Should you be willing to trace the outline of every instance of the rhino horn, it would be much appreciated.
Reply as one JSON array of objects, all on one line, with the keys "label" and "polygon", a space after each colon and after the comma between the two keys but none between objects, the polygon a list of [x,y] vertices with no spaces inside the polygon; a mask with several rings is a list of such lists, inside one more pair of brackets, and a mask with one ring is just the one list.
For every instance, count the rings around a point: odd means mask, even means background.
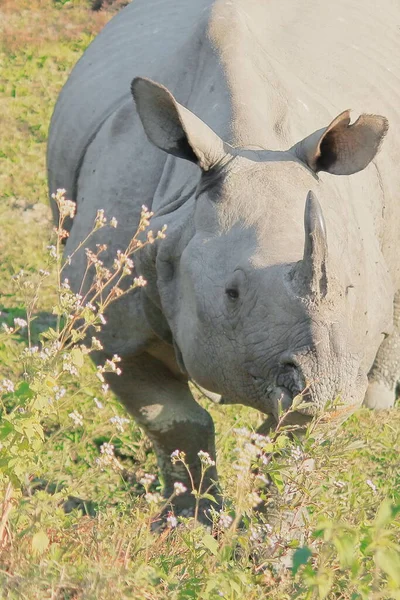
[{"label": "rhino horn", "polygon": [[325,297],[328,291],[327,266],[327,257],[328,253],[326,229],[325,222],[320,204],[317,198],[313,192],[309,191],[306,201],[304,216],[305,242],[303,258],[297,266],[295,272],[295,280],[301,287],[301,294],[311,297],[315,300],[319,300]]}]

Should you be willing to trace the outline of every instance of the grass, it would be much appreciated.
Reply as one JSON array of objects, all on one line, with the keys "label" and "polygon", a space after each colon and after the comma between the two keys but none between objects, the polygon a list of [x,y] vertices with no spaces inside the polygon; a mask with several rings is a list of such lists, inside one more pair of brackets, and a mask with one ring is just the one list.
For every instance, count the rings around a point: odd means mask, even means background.
[{"label": "grass", "polygon": [[[214,535],[189,523],[155,536],[149,532],[149,523],[157,508],[147,502],[142,482],[144,473],[156,473],[155,457],[149,442],[131,420],[121,433],[110,420],[116,415],[127,417],[116,399],[103,392],[90,361],[83,358],[79,379],[63,373],[64,395],[50,412],[41,407],[34,413],[43,426],[43,442],[33,435],[22,443],[16,432],[15,480],[11,489],[5,475],[0,481],[0,533],[0,599],[107,600],[111,599],[163,600],[267,599],[272,600],[326,598],[349,600],[400,599],[400,471],[399,467],[400,411],[374,413],[363,409],[320,442],[311,434],[295,446],[284,435],[272,444],[276,457],[269,466],[257,465],[273,478],[278,489],[278,519],[264,540],[256,541],[263,520],[244,504],[242,529],[215,527]],[[69,72],[91,39],[110,17],[111,12],[92,13],[84,1],[19,0],[0,4],[2,82],[0,86],[1,104],[0,241],[0,320],[12,325],[14,318],[25,318],[33,288],[17,285],[11,278],[22,269],[37,287],[40,269],[50,269],[51,275],[42,282],[32,328],[32,345],[38,342],[42,333],[56,322],[51,310],[58,302],[54,284],[55,267],[46,251],[52,232],[46,185],[45,156],[47,128],[56,97]],[[216,422],[218,460],[227,514],[232,515],[255,485],[249,471],[237,470],[246,454],[246,437],[234,430],[258,426],[261,416],[243,407],[211,405],[201,398]],[[13,381],[19,395],[4,393],[1,408],[3,418],[30,400],[24,389],[20,353],[28,344],[26,329],[0,338],[0,378]],[[102,443],[111,441],[122,470],[96,468]],[[306,521],[301,529],[292,524],[290,535],[279,527],[300,512]],[[284,556],[294,554],[294,569],[283,568]],[[82,426],[69,416],[76,409],[83,418]],[[160,490],[157,478],[150,486],[152,493]],[[1,439],[0,434],[0,475],[3,468]],[[95,396],[105,406],[99,409]]]}]

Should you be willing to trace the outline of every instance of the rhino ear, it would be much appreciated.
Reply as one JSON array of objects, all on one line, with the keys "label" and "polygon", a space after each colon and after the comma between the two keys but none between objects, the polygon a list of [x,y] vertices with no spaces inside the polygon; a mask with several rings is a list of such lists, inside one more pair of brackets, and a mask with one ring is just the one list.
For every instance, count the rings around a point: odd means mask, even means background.
[{"label": "rhino ear", "polygon": [[376,154],[388,129],[388,122],[386,118],[381,116],[362,114],[355,123],[350,124],[350,111],[348,110],[342,113],[326,128],[312,134],[296,145],[292,149],[300,159],[308,165],[314,172],[325,171],[337,175],[349,175],[362,170],[369,164]]},{"label": "rhino ear", "polygon": [[198,117],[178,103],[169,91],[163,86],[146,78],[136,77],[132,82],[131,89],[138,113],[147,136],[152,143],[165,152],[198,164],[204,171],[208,170],[226,155],[226,146],[219,136]]}]

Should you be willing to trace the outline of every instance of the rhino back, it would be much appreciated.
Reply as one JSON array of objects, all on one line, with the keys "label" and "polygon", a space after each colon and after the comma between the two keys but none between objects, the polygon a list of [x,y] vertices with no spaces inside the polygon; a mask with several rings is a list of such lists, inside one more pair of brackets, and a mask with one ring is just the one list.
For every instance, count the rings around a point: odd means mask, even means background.
[{"label": "rhino back", "polygon": [[[89,46],[73,70],[59,97],[52,118],[49,135],[48,156],[49,187],[51,193],[58,187],[66,188],[70,198],[75,196],[76,176],[86,148],[104,121],[130,98],[130,82],[137,74],[152,77],[174,89],[174,81],[185,76],[185,72],[196,61],[196,47],[206,12],[212,0],[197,0],[193,2],[186,0],[135,0],[111,20]],[[185,45],[185,54],[177,61],[177,53]],[[187,45],[193,46],[193,53],[188,55]]]}]

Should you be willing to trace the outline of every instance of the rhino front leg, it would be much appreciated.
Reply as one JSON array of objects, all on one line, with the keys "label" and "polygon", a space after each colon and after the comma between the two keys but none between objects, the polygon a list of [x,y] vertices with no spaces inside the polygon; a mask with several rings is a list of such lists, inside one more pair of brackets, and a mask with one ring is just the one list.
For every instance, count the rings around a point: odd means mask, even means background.
[{"label": "rhino front leg", "polygon": [[385,409],[393,407],[396,397],[396,391],[400,382],[400,290],[395,294],[394,305],[394,328],[392,333],[384,339],[379,349],[373,366],[369,374],[369,384],[363,405],[375,409]]},{"label": "rhino front leg", "polygon": [[[215,462],[214,424],[210,414],[195,401],[190,392],[187,382],[177,373],[172,372],[162,361],[144,352],[139,357],[123,358],[120,364],[122,371],[122,375],[107,374],[107,380],[111,388],[121,400],[137,422],[145,431],[153,443],[162,479],[164,496],[168,498],[174,492],[174,482],[183,482],[188,492],[175,498],[174,507],[175,513],[190,516],[194,514],[195,499],[193,495],[191,479],[182,463],[171,464],[171,454],[177,449],[185,453],[195,488],[199,489],[201,477],[201,465],[198,454],[201,450],[208,453]],[[216,467],[212,466],[207,471],[202,483],[201,492],[207,491],[214,496],[218,496]],[[205,512],[210,506],[209,501],[201,501],[198,516],[204,522],[207,518]]]}]

